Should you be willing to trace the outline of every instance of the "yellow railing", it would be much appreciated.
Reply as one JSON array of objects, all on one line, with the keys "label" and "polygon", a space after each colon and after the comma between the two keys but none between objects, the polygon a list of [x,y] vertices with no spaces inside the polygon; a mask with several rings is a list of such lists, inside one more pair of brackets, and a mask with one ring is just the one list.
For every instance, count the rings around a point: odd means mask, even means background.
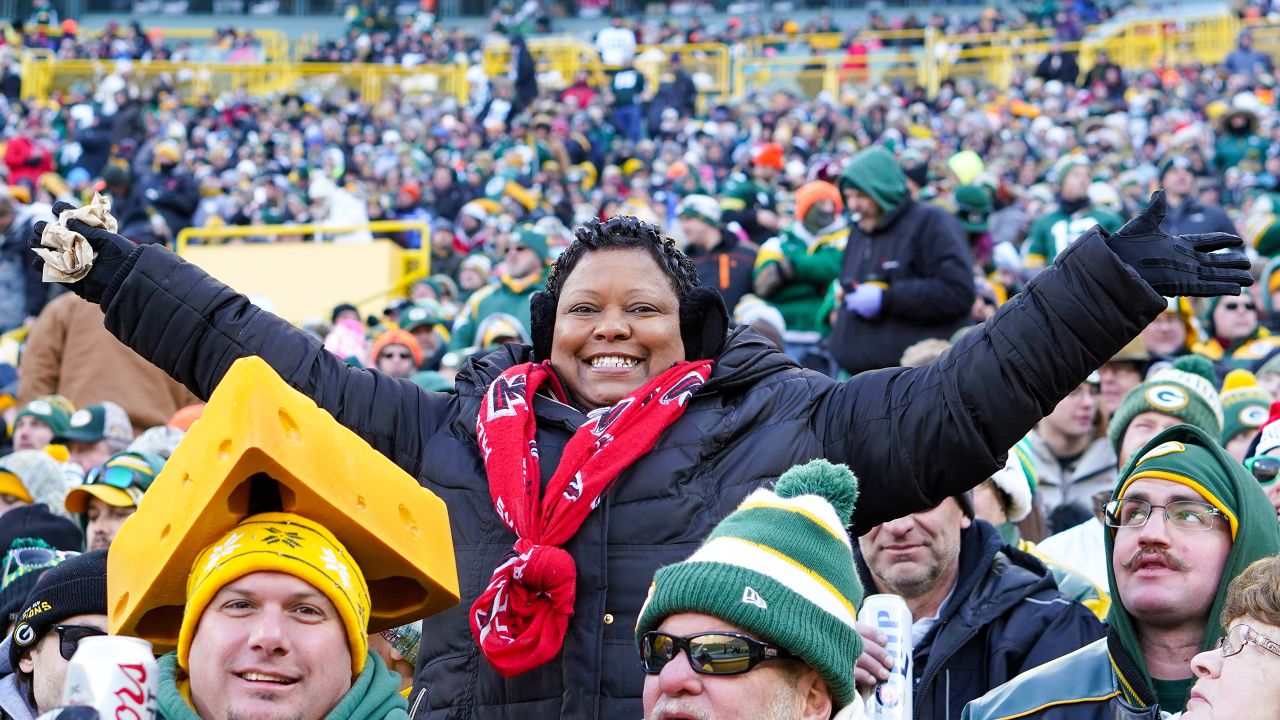
[{"label": "yellow railing", "polygon": [[[430,275],[430,226],[423,221],[376,221],[359,225],[341,226],[320,224],[239,226],[187,228],[179,232],[175,244],[178,253],[244,294],[269,298],[279,315],[299,322],[317,314],[325,314],[335,302],[346,301],[357,305],[363,314],[378,313],[390,298],[405,295],[413,282]],[[289,242],[229,243],[234,240],[270,238],[313,239],[364,230],[374,235],[373,243]],[[391,240],[390,235],[404,232],[420,232],[421,248],[405,250]]]},{"label": "yellow railing", "polygon": [[48,98],[52,91],[65,90],[78,83],[94,85],[110,74],[126,73],[133,82],[144,87],[163,81],[175,88],[177,97],[190,101],[206,95],[242,90],[256,96],[291,90],[310,84],[319,84],[327,87],[342,86],[359,91],[364,102],[377,103],[387,87],[398,86],[407,91],[445,93],[466,101],[468,92],[464,68],[456,65],[437,65],[408,68],[394,66],[330,63],[266,63],[254,64],[218,63],[128,62],[76,60],[58,60],[48,53],[27,51],[21,61],[23,98],[28,100]]},{"label": "yellow railing", "polygon": [[[712,80],[700,89],[701,101],[739,96],[768,87],[782,87],[810,97],[824,90],[838,96],[845,89],[895,79],[923,86],[931,96],[945,79],[969,77],[1006,89],[1018,70],[1030,71],[1053,46],[1053,30],[1036,28],[1007,32],[946,35],[933,29],[863,32],[856,39],[868,49],[866,55],[848,55],[846,37],[835,33],[782,35],[757,38],[736,49],[714,43],[638,47],[639,67],[656,90],[669,54],[679,52],[688,71]],[[144,84],[162,79],[176,87],[180,98],[187,99],[239,89],[258,95],[295,89],[300,85],[340,85],[359,92],[364,102],[379,102],[391,85],[407,92],[437,92],[468,100],[467,66],[452,64],[409,68],[373,64],[288,62],[289,47],[277,30],[256,32],[271,56],[281,61],[249,64],[137,62],[127,64],[133,81]],[[1060,44],[1064,50],[1077,52],[1081,73],[1090,70],[1099,51],[1106,51],[1112,61],[1126,68],[1149,68],[1161,60],[1167,67],[1193,62],[1219,64],[1234,47],[1243,25],[1233,14],[1178,20],[1160,18],[1130,22],[1109,33],[1094,27],[1084,42]],[[77,82],[93,83],[124,66],[111,61],[61,61],[42,51],[25,51],[21,61],[24,99],[42,99]],[[592,43],[568,36],[529,38],[529,47],[541,74],[554,74],[565,87],[583,70],[591,75],[598,89],[607,85],[608,70]],[[482,67],[491,76],[505,75],[510,61],[510,46],[500,39],[485,46]],[[1280,56],[1280,23],[1250,22],[1256,49]],[[212,36],[212,30],[165,30],[166,37]],[[313,36],[293,50],[315,47]]]},{"label": "yellow railing", "polygon": [[[592,43],[567,36],[528,38],[528,47],[540,76],[553,71],[558,77],[560,87],[566,87],[572,83],[580,71],[589,72],[596,87],[602,87],[608,78],[598,52]],[[486,43],[483,53],[483,66],[488,77],[504,76],[510,66],[511,56],[509,43],[499,38]]]}]

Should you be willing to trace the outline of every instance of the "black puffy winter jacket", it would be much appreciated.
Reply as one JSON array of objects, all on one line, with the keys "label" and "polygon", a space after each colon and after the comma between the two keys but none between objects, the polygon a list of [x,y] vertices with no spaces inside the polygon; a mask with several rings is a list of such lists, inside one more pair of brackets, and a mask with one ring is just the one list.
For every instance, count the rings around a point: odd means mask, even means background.
[{"label": "black puffy winter jacket", "polygon": [[[949,720],[958,716],[966,704],[1025,671],[1072,652],[1104,636],[1104,627],[1085,606],[1061,596],[1053,576],[1037,558],[1006,544],[996,528],[977,519],[962,533],[957,582],[946,603],[939,609],[938,620],[920,645],[913,649],[914,676],[913,717],[917,720]],[[860,552],[855,552],[860,577],[868,593],[876,586]]]},{"label": "black puffy winter jacket", "polygon": [[[133,254],[104,297],[107,327],[127,344],[206,398],[236,358],[259,354],[286,380],[441,497],[449,508],[462,600],[458,607],[426,620],[410,710],[419,719],[639,718],[642,677],[633,638],[637,616],[655,569],[688,556],[717,522],[750,492],[795,465],[820,456],[849,464],[862,480],[854,527],[860,532],[974,486],[1002,465],[1005,452],[1062,398],[1165,308],[1165,301],[1122,263],[1096,234],[1075,246],[999,312],[986,330],[974,332],[930,366],[864,374],[844,384],[799,368],[759,337],[742,329],[730,334],[709,380],[652,449],[626,470],[566,547],[577,563],[577,599],[561,654],[552,662],[512,679],[503,679],[481,658],[467,627],[466,612],[514,542],[492,507],[474,428],[483,390],[503,369],[529,356],[511,345],[463,369],[455,396],[423,392],[411,383],[346,365],[310,337],[160,247],[147,247]],[[543,479],[551,477],[568,438],[586,418],[577,410],[543,397],[534,402]]]}]

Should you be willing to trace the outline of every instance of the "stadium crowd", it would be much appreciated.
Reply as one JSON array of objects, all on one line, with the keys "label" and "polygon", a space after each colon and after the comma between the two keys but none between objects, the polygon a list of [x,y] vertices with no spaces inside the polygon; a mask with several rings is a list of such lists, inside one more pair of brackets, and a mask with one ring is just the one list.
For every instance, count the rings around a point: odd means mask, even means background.
[{"label": "stadium crowd", "polygon": [[[935,97],[900,80],[868,81],[863,55],[881,49],[826,12],[809,25],[612,20],[593,40],[611,71],[558,84],[538,71],[522,34],[548,25],[536,1],[493,16],[490,32],[510,42],[509,72],[489,78],[483,71],[483,39],[446,27],[426,12],[398,21],[365,2],[351,12],[344,36],[321,41],[307,61],[468,65],[469,99],[392,87],[374,104],[342,87],[185,98],[176,83],[143,84],[123,64],[100,82],[26,100],[16,74],[14,49],[41,46],[63,58],[248,59],[261,50],[250,33],[227,30],[206,47],[168,43],[136,25],[81,38],[73,21],[52,38],[39,29],[9,33],[5,62],[0,196],[0,406],[9,428],[0,450],[0,615],[14,630],[0,647],[0,713],[29,720],[59,703],[61,681],[43,638],[86,637],[106,630],[106,549],[142,500],[234,358],[254,354],[447,502],[457,547],[466,618],[459,612],[426,619],[416,668],[413,653],[367,632],[378,590],[333,592],[368,561],[342,528],[276,512],[201,541],[176,654],[162,660],[161,717],[223,716],[237,690],[210,681],[211,637],[226,643],[287,592],[317,594],[332,636],[283,630],[272,642],[300,649],[296,676],[254,666],[238,676],[264,698],[267,682],[294,690],[301,717],[860,717],[866,690],[891,680],[893,639],[854,618],[866,594],[902,597],[914,616],[912,677],[916,718],[1113,717],[1119,712],[1272,718],[1280,708],[1280,107],[1273,61],[1245,31],[1222,64],[1121,68],[1103,54],[1081,59],[1062,48],[1112,12],[1082,0],[1028,17],[991,9],[971,18],[869,18],[867,30],[1053,28],[1057,43],[1015,74],[1005,91],[969,78],[943,81]],[[422,220],[391,239],[406,248],[430,247],[431,271],[366,318],[334,287],[335,306],[297,331],[154,245],[170,245],[185,227],[326,224],[359,227],[375,219]],[[599,464],[570,465],[577,424],[641,432],[660,419],[648,404],[566,368],[564,344],[588,322],[564,299],[609,297],[609,282],[666,276],[679,304],[679,353],[650,330],[636,333],[656,356],[687,359],[690,413],[663,416],[647,447],[625,447],[611,472],[630,473],[611,491]],[[662,52],[656,73],[647,45],[839,32],[850,64],[840,92],[806,96],[797,85],[763,88],[738,100],[705,97],[678,44]],[[608,501],[613,523],[578,517],[568,534],[492,513],[491,499],[517,505],[492,454],[524,468],[541,446],[567,500]],[[91,243],[106,267],[122,269],[60,287],[31,261],[55,205],[108,197],[118,231],[67,224]],[[522,639],[503,634],[507,606],[497,583],[505,567],[550,546],[599,598],[559,587],[510,600],[540,623]],[[307,539],[295,555],[261,566],[247,548],[288,527]],[[371,243],[373,233],[345,231],[236,241]],[[509,394],[553,360],[548,404]],[[251,614],[224,613],[214,598],[265,598]],[[588,364],[623,372],[638,361],[595,355]],[[1177,247],[1166,257],[1125,255],[1124,247]],[[311,552],[348,558],[316,575]],[[723,301],[730,333],[715,332],[716,304]],[[664,300],[647,298],[637,315],[661,314]],[[730,492],[718,473],[748,473]],[[1242,260],[1221,233],[1244,237]],[[33,27],[59,24],[56,15],[32,19]]]}]

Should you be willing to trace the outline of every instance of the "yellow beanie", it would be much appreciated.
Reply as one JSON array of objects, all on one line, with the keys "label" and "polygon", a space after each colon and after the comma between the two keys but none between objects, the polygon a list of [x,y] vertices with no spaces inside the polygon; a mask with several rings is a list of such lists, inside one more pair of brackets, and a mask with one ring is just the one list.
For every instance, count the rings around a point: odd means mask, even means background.
[{"label": "yellow beanie", "polygon": [[288,513],[263,513],[246,518],[227,534],[201,552],[193,563],[187,584],[187,601],[178,639],[177,657],[180,668],[188,669],[192,640],[204,610],[222,588],[233,581],[256,572],[280,572],[299,578],[326,595],[334,605],[345,627],[351,655],[353,677],[362,671],[368,654],[367,631],[369,620],[370,595],[363,573],[343,545],[324,526],[297,515]]}]

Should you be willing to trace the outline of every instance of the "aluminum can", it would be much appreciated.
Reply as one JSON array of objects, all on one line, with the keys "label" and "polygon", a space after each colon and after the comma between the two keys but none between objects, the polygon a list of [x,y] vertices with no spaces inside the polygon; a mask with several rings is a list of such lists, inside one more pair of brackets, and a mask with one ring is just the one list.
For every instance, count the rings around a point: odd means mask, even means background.
[{"label": "aluminum can", "polygon": [[83,639],[68,666],[63,701],[66,706],[89,706],[95,709],[100,720],[155,720],[157,707],[158,667],[149,642],[137,638],[118,636],[96,636]]},{"label": "aluminum can", "polygon": [[411,664],[416,664],[418,654],[421,642],[421,622],[416,622],[379,632],[381,636],[396,650],[405,661]]},{"label": "aluminum can", "polygon": [[886,637],[885,648],[893,660],[893,666],[889,678],[877,684],[866,697],[866,715],[868,719],[889,720],[911,720],[913,711],[912,624],[913,620],[909,607],[902,597],[891,594],[876,594],[866,597],[858,615],[859,622],[874,627]]}]

